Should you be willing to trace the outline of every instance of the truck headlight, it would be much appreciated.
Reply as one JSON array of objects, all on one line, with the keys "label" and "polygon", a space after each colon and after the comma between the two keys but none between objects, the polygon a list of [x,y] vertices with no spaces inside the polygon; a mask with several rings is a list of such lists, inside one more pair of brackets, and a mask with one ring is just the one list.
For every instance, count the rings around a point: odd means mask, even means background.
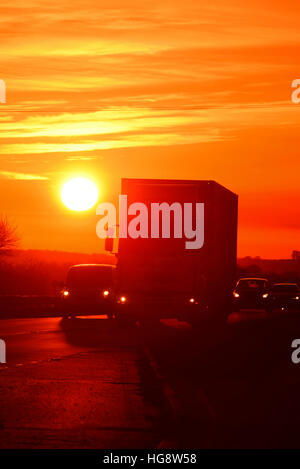
[{"label": "truck headlight", "polygon": [[198,303],[198,302],[194,297],[190,297],[192,298],[189,298],[189,302],[190,304],[194,304],[197,305]]}]

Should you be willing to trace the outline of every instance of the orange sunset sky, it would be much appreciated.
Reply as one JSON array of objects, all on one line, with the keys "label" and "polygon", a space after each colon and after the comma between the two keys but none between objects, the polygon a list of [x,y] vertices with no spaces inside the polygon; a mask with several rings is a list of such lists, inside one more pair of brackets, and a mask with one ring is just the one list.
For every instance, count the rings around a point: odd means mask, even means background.
[{"label": "orange sunset sky", "polygon": [[61,184],[74,175],[91,176],[99,186],[102,201],[113,201],[120,190],[120,177],[213,179],[240,195],[238,254],[276,258],[290,257],[292,249],[300,249],[300,144],[299,140],[300,106],[291,102],[291,82],[300,76],[300,3],[295,1],[221,0],[208,1],[120,1],[2,0],[0,7],[0,76],[7,84],[7,103],[0,105],[0,170],[1,212],[18,225],[22,248],[51,249],[88,252],[101,252],[104,244],[95,235],[95,208],[85,213],[70,212],[60,201]]}]

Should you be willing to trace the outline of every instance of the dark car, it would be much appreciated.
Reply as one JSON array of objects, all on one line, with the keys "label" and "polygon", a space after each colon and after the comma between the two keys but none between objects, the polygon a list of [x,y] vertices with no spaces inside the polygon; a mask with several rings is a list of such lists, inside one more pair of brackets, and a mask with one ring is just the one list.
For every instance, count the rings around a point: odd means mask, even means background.
[{"label": "dark car", "polygon": [[299,286],[295,283],[277,283],[272,286],[271,293],[271,304],[273,309],[279,308],[290,309],[295,309],[300,311],[300,290]]},{"label": "dark car", "polygon": [[63,301],[63,313],[64,317],[89,314],[107,314],[110,318],[113,314],[113,308],[115,296],[115,277],[116,267],[112,265],[100,264],[81,264],[72,266],[68,272],[65,287],[62,293]]},{"label": "dark car", "polygon": [[237,311],[240,309],[264,309],[268,311],[270,306],[269,297],[270,290],[270,286],[268,280],[263,278],[241,278],[237,283],[235,288],[233,292],[234,306],[234,310]]}]

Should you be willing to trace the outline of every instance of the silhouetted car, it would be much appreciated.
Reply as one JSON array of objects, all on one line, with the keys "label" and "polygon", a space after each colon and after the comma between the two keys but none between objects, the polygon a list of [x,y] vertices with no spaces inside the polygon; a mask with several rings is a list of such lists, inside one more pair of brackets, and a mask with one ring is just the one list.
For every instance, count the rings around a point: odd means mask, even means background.
[{"label": "silhouetted car", "polygon": [[300,290],[299,286],[295,283],[277,283],[272,286],[271,293],[271,307],[274,309],[278,308],[295,309],[300,311]]},{"label": "silhouetted car", "polygon": [[113,309],[115,294],[115,266],[102,264],[79,264],[71,267],[68,272],[65,287],[62,293],[63,301],[63,317],[90,314],[107,314],[110,318],[113,314]]},{"label": "silhouetted car", "polygon": [[234,306],[234,310],[237,311],[240,309],[264,309],[268,311],[270,308],[270,286],[268,280],[263,278],[241,278],[237,283],[235,288],[233,292]]}]

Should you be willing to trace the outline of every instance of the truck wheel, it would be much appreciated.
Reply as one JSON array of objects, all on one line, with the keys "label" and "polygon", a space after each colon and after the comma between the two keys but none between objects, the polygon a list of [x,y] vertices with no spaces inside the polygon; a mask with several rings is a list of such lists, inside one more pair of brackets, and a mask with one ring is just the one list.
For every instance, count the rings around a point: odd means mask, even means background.
[{"label": "truck wheel", "polygon": [[76,314],[72,313],[64,313],[63,315],[63,319],[67,320],[68,319],[74,319],[76,318]]},{"label": "truck wheel", "polygon": [[115,317],[118,322],[118,324],[122,327],[134,327],[136,324],[136,320],[133,318],[123,317],[117,314]]},{"label": "truck wheel", "polygon": [[188,320],[188,321],[192,327],[193,328],[198,328],[203,327],[204,321],[199,318],[195,317]]},{"label": "truck wheel", "polygon": [[145,328],[150,327],[155,327],[160,325],[160,319],[158,318],[148,318],[146,319],[139,319],[139,321],[138,321],[141,326]]}]

